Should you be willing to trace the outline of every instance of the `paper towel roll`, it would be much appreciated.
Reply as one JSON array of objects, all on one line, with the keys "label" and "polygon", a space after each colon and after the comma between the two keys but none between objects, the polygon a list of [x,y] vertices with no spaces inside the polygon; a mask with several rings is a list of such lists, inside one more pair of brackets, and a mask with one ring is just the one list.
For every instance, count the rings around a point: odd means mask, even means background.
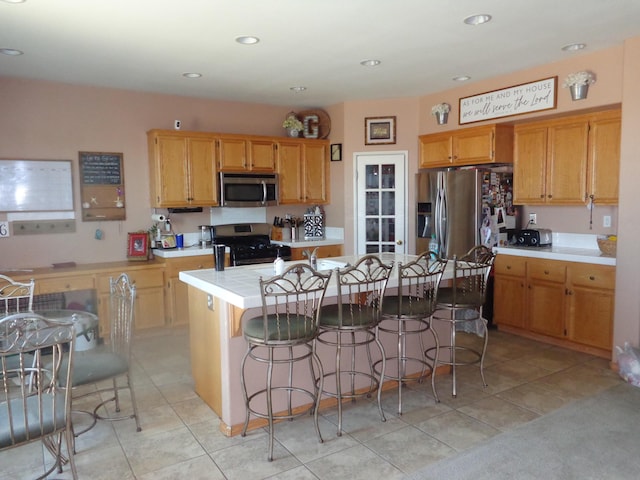
[{"label": "paper towel roll", "polygon": [[152,214],[151,219],[155,222],[162,222],[166,221],[166,216],[165,216],[161,214]]}]

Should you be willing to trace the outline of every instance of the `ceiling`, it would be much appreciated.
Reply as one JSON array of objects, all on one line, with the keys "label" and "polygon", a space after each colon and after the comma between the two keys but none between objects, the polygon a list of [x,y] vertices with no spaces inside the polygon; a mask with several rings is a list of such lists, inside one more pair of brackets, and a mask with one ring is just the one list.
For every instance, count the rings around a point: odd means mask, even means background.
[{"label": "ceiling", "polygon": [[[10,3],[18,0],[0,0],[0,48],[20,49],[25,54],[17,56],[0,55],[0,75],[196,97],[309,108],[327,106],[345,101],[420,96],[456,87],[455,76],[468,75],[472,82],[620,45],[624,39],[640,35],[640,0],[358,0],[27,0],[23,3]],[[462,23],[465,17],[481,13],[493,15],[489,23],[473,26]],[[261,39],[256,45],[241,45],[234,40],[240,35],[254,35]],[[561,51],[562,45],[584,42],[587,49],[575,52]],[[382,61],[377,67],[365,67],[359,63],[369,58]],[[184,72],[200,72],[203,77],[192,79],[183,77]],[[290,90],[294,85],[307,87],[302,93]]]}]

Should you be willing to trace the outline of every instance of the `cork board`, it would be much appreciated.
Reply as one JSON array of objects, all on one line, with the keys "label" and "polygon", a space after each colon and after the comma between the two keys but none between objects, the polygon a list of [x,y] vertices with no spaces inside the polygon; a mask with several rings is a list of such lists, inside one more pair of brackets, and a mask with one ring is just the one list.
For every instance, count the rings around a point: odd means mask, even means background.
[{"label": "cork board", "polygon": [[93,152],[79,152],[81,199],[82,221],[98,221],[121,220],[126,219],[126,204],[124,182],[123,153]]}]

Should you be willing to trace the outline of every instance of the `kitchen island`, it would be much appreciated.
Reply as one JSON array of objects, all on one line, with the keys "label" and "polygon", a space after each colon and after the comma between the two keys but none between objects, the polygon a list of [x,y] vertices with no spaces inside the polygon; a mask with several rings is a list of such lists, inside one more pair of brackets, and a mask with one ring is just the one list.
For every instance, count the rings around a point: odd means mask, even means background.
[{"label": "kitchen island", "polygon": [[[261,314],[261,299],[258,278],[273,276],[273,266],[267,263],[249,266],[228,268],[223,271],[208,269],[180,272],[179,278],[188,285],[191,361],[196,393],[214,410],[221,420],[220,429],[226,435],[231,436],[240,433],[245,417],[245,410],[240,379],[240,367],[247,345],[242,335],[242,321]],[[318,270],[325,270],[354,263],[359,258],[352,255],[327,259],[318,259]],[[253,391],[264,378],[264,370],[258,365],[247,365],[248,388]],[[384,253],[379,255],[384,263],[408,263],[417,257],[412,255]],[[329,365],[335,360],[335,352],[318,345],[318,353],[323,363]],[[325,302],[330,302],[337,297],[337,286],[333,277],[326,291]],[[386,292],[392,292],[398,284],[397,269],[393,269]],[[390,337],[381,339],[388,352],[394,347],[396,339]],[[418,341],[407,346],[410,353],[419,354]],[[253,419],[250,424],[250,429],[262,426],[263,421]],[[450,265],[444,278],[452,277]],[[312,387],[313,379],[301,379]],[[425,348],[433,346],[426,342]],[[275,407],[276,411],[285,405]]]}]

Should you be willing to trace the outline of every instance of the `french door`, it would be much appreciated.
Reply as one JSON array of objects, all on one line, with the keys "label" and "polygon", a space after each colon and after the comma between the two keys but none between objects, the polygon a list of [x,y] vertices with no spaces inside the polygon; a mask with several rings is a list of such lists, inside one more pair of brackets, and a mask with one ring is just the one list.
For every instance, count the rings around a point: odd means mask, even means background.
[{"label": "french door", "polygon": [[358,254],[379,253],[388,252],[405,253],[407,228],[406,223],[406,173],[407,153],[386,153],[356,154],[356,241]]}]

